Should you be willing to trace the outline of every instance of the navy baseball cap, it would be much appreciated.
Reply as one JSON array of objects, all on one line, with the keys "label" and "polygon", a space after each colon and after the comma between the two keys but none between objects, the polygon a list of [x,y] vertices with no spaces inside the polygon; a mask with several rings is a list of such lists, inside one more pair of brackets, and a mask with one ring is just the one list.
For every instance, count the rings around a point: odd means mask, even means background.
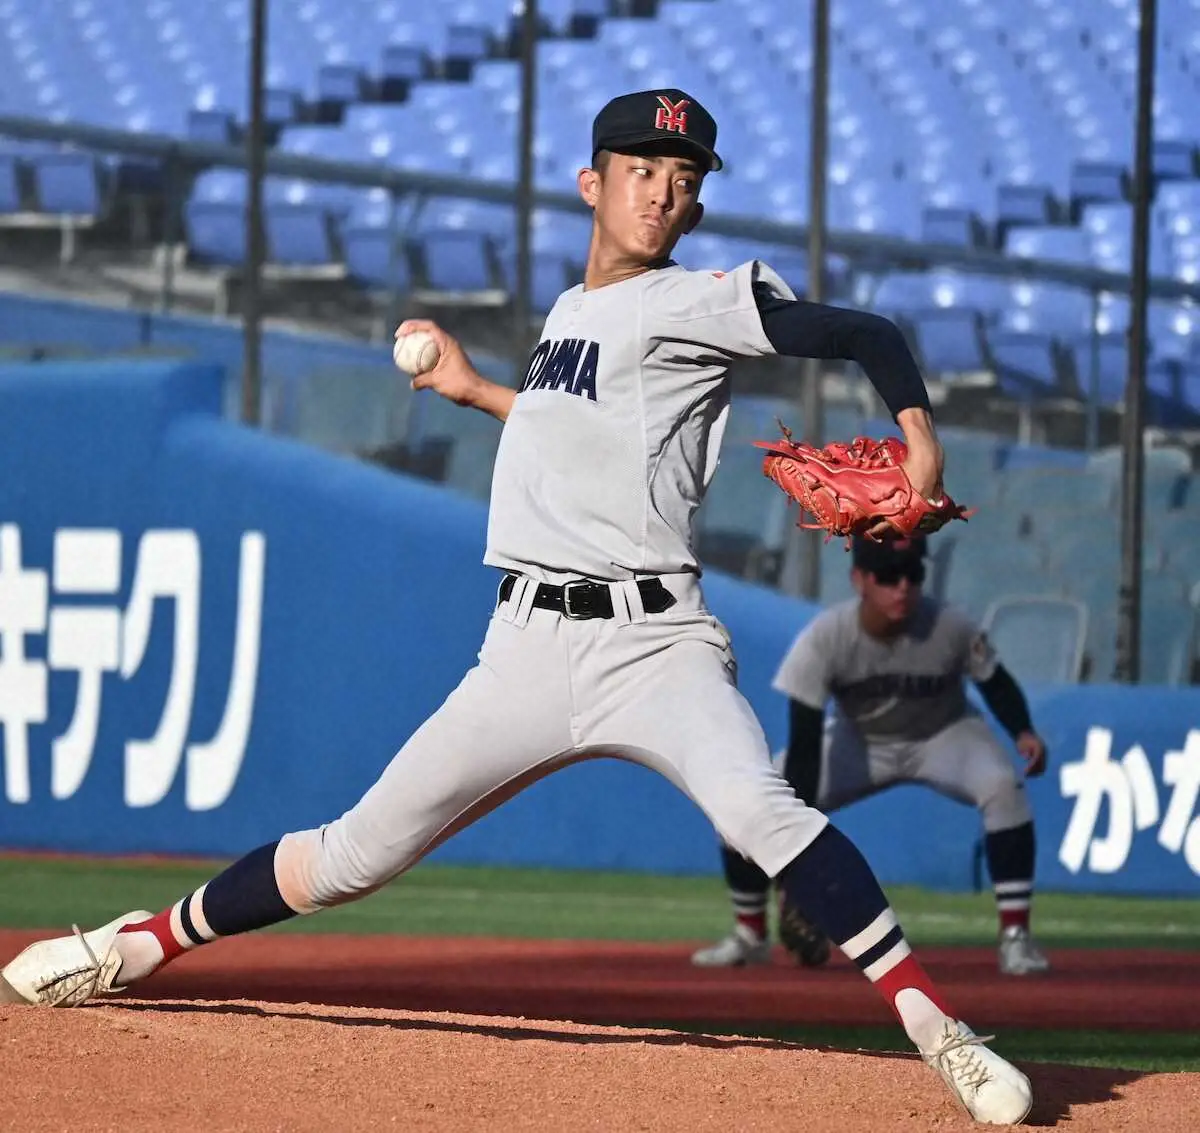
[{"label": "navy baseball cap", "polygon": [[869,573],[905,570],[923,561],[927,550],[926,537],[917,535],[907,539],[889,538],[877,541],[858,535],[852,540],[852,560],[854,566]]},{"label": "navy baseball cap", "polygon": [[671,88],[636,92],[614,98],[599,111],[593,123],[592,144],[593,159],[600,150],[625,152],[656,142],[675,142],[695,152],[711,170],[720,170],[724,164],[715,151],[717,127],[712,115],[696,100],[681,90]]}]

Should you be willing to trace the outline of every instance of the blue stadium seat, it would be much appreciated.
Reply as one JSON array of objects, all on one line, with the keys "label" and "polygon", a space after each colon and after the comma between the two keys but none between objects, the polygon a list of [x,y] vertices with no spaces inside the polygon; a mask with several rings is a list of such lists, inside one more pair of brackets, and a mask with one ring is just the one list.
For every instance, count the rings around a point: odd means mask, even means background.
[{"label": "blue stadium seat", "polygon": [[[1169,446],[1151,446],[1143,449],[1144,487],[1144,500],[1149,524],[1157,516],[1165,516],[1173,509],[1179,508],[1183,502],[1192,460],[1186,450]],[[1118,490],[1123,472],[1123,450],[1115,446],[1101,449],[1089,454],[1087,469],[1110,480],[1115,486],[1114,491]]]},{"label": "blue stadium seat", "polygon": [[855,598],[856,594],[851,577],[851,556],[847,554],[843,542],[838,540],[833,540],[823,546],[821,550],[818,584],[818,600],[824,607]]},{"label": "blue stadium seat", "polygon": [[489,499],[495,458],[499,445],[500,427],[498,421],[490,435],[465,441],[460,438],[452,445],[446,467],[445,485],[483,502]]},{"label": "blue stadium seat", "polygon": [[891,315],[927,309],[935,305],[932,289],[932,277],[926,272],[891,272],[881,279],[871,299],[872,308],[883,314]]},{"label": "blue stadium seat", "polygon": [[1164,182],[1157,185],[1153,207],[1154,214],[1164,228],[1174,229],[1176,219],[1200,218],[1200,179],[1182,181]]},{"label": "blue stadium seat", "polygon": [[1010,255],[1023,258],[1081,264],[1088,264],[1090,257],[1090,249],[1086,233],[1080,228],[1061,226],[1023,226],[1009,229],[1005,238],[1005,251]]},{"label": "blue stadium seat", "polygon": [[1196,157],[1197,148],[1195,143],[1166,138],[1156,138],[1153,143],[1152,152],[1152,167],[1155,178],[1185,179],[1195,177],[1198,171]]},{"label": "blue stadium seat", "polygon": [[782,547],[787,525],[787,498],[763,476],[761,449],[726,445],[723,449],[719,465],[694,521],[700,557],[704,565],[742,576],[755,573],[756,564],[764,551],[777,553]]},{"label": "blue stadium seat", "polygon": [[331,237],[329,216],[322,207],[308,203],[294,204],[274,204],[264,207],[264,220],[269,258],[276,263],[299,267],[311,267],[329,265],[337,260]]},{"label": "blue stadium seat", "polygon": [[499,284],[491,257],[487,236],[481,232],[442,230],[426,233],[421,240],[427,283],[433,290],[451,292],[475,292],[495,289]]},{"label": "blue stadium seat", "polygon": [[278,127],[298,120],[301,102],[298,92],[294,90],[268,87],[264,92],[264,119],[267,124]]},{"label": "blue stadium seat", "polygon": [[945,600],[980,619],[998,595],[998,587],[1017,588],[1024,593],[1052,593],[1050,584],[1047,580],[1044,554],[1037,544],[1029,540],[1000,543],[987,539],[971,540],[967,532],[961,533],[956,527],[944,570],[942,594]]},{"label": "blue stadium seat", "polygon": [[1069,185],[1070,197],[1081,201],[1094,200],[1121,201],[1125,194],[1126,171],[1123,164],[1110,161],[1079,161],[1072,166]]},{"label": "blue stadium seat", "polygon": [[353,63],[339,63],[327,62],[320,67],[317,73],[316,86],[318,99],[334,103],[349,103],[361,101],[367,89],[367,75],[363,68]]},{"label": "blue stadium seat", "polygon": [[1010,281],[998,276],[975,275],[962,272],[946,270],[935,270],[931,275],[934,301],[940,306],[958,306],[970,308],[980,312],[988,322],[994,322],[1012,301]]},{"label": "blue stadium seat", "polygon": [[[1183,601],[1142,596],[1139,657],[1139,683],[1172,687],[1190,683],[1196,648],[1196,610]],[[1117,620],[1115,608],[1108,610],[1094,619],[1088,646],[1092,669],[1090,680],[1097,682],[1112,680],[1115,668]]]},{"label": "blue stadium seat", "polygon": [[431,70],[430,56],[426,47],[410,43],[392,43],[384,46],[380,64],[380,75],[382,83],[382,93],[386,96],[393,96],[407,93],[411,85],[425,77]]},{"label": "blue stadium seat", "polygon": [[1200,358],[1197,361],[1180,367],[1179,376],[1179,387],[1181,403],[1191,412],[1195,414],[1200,414]]},{"label": "blue stadium seat", "polygon": [[957,307],[913,313],[910,317],[920,354],[927,368],[937,373],[957,373],[982,371],[988,367],[983,350],[982,323],[978,311]]},{"label": "blue stadium seat", "polygon": [[302,375],[294,382],[292,437],[335,452],[365,453],[403,435],[411,394],[410,386],[382,366],[376,371],[359,372],[341,366],[315,369]]},{"label": "blue stadium seat", "polygon": [[1081,396],[1089,396],[1095,381],[1100,403],[1107,406],[1116,406],[1123,403],[1128,375],[1128,344],[1124,334],[1105,334],[1077,338],[1071,345],[1076,380]]},{"label": "blue stadium seat", "polygon": [[723,445],[728,446],[760,440],[766,440],[779,435],[778,419],[798,432],[800,423],[798,395],[796,400],[758,395],[747,395],[734,392],[731,402]]},{"label": "blue stadium seat", "polygon": [[241,265],[246,259],[246,226],[244,205],[240,202],[193,199],[185,203],[184,216],[185,230],[190,251],[199,261],[221,265]]},{"label": "blue stadium seat", "polygon": [[1083,603],[1070,599],[1043,595],[1031,596],[1014,594],[1003,596],[992,603],[982,620],[982,626],[1006,667],[1019,682],[1077,683],[1081,678],[1087,635],[1088,613]]},{"label": "blue stadium seat", "polygon": [[95,217],[102,211],[99,172],[95,158],[89,154],[63,152],[38,154],[31,156],[38,203],[41,210],[48,213]]},{"label": "blue stadium seat", "polygon": [[1081,516],[1105,511],[1113,506],[1116,486],[1112,479],[1084,468],[1076,470],[1032,466],[1002,470],[998,477],[1000,486],[999,497],[1008,507],[1028,509],[1035,519],[1037,514],[1055,511],[1070,512]]},{"label": "blue stadium seat", "polygon": [[18,159],[14,156],[3,154],[0,158],[0,214],[12,214],[22,211],[22,195],[20,185]]},{"label": "blue stadium seat", "polygon": [[[564,291],[575,283],[574,273],[568,260],[559,253],[533,249],[531,253],[530,271],[531,311],[539,316],[547,314]],[[508,247],[501,251],[499,259],[505,287],[515,292],[517,282],[516,253],[514,248]]]},{"label": "blue stadium seat", "polygon": [[996,192],[996,216],[998,225],[1006,227],[1010,225],[1023,225],[1042,226],[1050,224],[1054,218],[1054,206],[1053,195],[1046,185],[1010,184],[999,185]]},{"label": "blue stadium seat", "polygon": [[1060,284],[1021,281],[1013,286],[1010,293],[1013,304],[1006,309],[1001,318],[1003,329],[1044,334],[1060,340],[1075,338],[1092,327],[1094,301],[1088,292]]},{"label": "blue stadium seat", "polygon": [[1074,581],[1094,573],[1115,580],[1120,560],[1120,534],[1119,517],[1111,511],[1071,511],[1069,504],[1060,500],[1034,515],[1033,522],[1034,535],[1046,543],[1049,569],[1070,593],[1080,593]]},{"label": "blue stadium seat", "polygon": [[216,144],[229,144],[233,140],[235,128],[235,117],[226,110],[214,108],[193,108],[188,111],[187,120],[187,136],[191,140]]},{"label": "blue stadium seat", "polygon": [[1196,610],[1185,602],[1143,594],[1141,613],[1142,624],[1139,679],[1141,683],[1177,686],[1190,683],[1196,648]]},{"label": "blue stadium seat", "polygon": [[993,359],[1000,388],[1011,395],[1022,398],[1061,395],[1065,390],[1063,369],[1055,339],[1047,334],[989,329],[986,334],[988,348]]},{"label": "blue stadium seat", "polygon": [[348,278],[357,285],[370,289],[393,289],[400,293],[406,293],[412,286],[412,273],[410,259],[404,242],[397,237],[394,241],[391,230],[384,226],[369,226],[350,221],[341,228],[341,240]]},{"label": "blue stadium seat", "polygon": [[983,244],[985,239],[985,229],[977,214],[970,208],[926,208],[922,214],[921,238],[923,242],[965,246],[978,246]]},{"label": "blue stadium seat", "polygon": [[486,57],[490,51],[492,38],[488,28],[467,24],[453,24],[446,29],[443,56],[448,59],[478,60]]}]

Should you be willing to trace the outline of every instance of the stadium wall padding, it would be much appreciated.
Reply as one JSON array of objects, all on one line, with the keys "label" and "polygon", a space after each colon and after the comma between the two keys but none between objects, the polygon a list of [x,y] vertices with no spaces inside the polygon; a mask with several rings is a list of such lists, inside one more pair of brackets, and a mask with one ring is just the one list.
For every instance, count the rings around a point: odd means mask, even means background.
[{"label": "stadium wall padding", "polygon": [[[220,417],[222,370],[217,364],[124,360],[98,363],[48,362],[0,367],[0,847],[121,854],[237,855],[288,830],[321,824],[354,803],[402,743],[472,666],[495,599],[498,574],[481,564],[487,519],[483,506],[448,490],[230,423]],[[1038,872],[1043,888],[1195,895],[1200,871],[1200,690],[1087,686],[1030,689],[1036,719],[1049,743],[1052,769],[1029,787],[1039,826]],[[432,861],[711,874],[719,865],[712,828],[691,802],[650,771],[608,759],[571,767],[536,785],[437,850]],[[961,890],[988,882],[978,852],[980,826],[973,811],[924,789],[908,786],[853,806],[834,818],[860,845],[885,882]],[[813,606],[712,573],[704,578],[710,605],[732,632],[742,686],[776,748],[785,741],[785,704],[769,685],[776,665]]]}]

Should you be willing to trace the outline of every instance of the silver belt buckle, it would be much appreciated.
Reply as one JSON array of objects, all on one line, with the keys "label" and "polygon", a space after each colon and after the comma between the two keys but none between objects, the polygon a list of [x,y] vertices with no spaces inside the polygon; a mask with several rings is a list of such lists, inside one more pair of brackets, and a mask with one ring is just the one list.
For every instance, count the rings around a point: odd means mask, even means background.
[{"label": "silver belt buckle", "polygon": [[586,620],[586,615],[577,612],[572,609],[571,598],[572,588],[580,588],[588,585],[588,580],[572,580],[563,584],[562,590],[563,594],[563,616],[570,620]]}]

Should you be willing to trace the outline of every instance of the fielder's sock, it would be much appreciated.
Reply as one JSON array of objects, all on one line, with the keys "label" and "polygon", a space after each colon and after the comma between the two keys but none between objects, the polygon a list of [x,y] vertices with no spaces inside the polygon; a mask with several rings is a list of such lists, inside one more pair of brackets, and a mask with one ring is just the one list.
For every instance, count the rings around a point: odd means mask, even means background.
[{"label": "fielder's sock", "polygon": [[737,894],[734,894],[736,923],[752,934],[760,941],[765,939],[767,935],[767,918],[765,908],[758,912],[749,912],[736,909]]},{"label": "fielder's sock", "polygon": [[985,850],[996,899],[1001,930],[1011,927],[1029,929],[1036,847],[1033,822],[1029,822],[1017,827],[988,833],[985,840]]},{"label": "fielder's sock", "polygon": [[760,867],[743,857],[737,851],[722,845],[721,852],[725,876],[730,892],[736,922],[761,940],[767,938],[767,908],[770,880]]},{"label": "fielder's sock", "polygon": [[124,962],[114,984],[122,986],[148,975],[185,952],[219,938],[269,926],[297,915],[282,899],[275,879],[274,856],[278,842],[274,842],[252,851],[204,885],[149,920],[124,926],[118,933],[117,946]]},{"label": "fielder's sock", "polygon": [[853,843],[831,824],[779,876],[789,900],[843,950],[890,1004],[911,1039],[921,1049],[928,1049],[937,1043],[946,1017],[955,1018],[930,979],[915,957],[871,868]]}]

